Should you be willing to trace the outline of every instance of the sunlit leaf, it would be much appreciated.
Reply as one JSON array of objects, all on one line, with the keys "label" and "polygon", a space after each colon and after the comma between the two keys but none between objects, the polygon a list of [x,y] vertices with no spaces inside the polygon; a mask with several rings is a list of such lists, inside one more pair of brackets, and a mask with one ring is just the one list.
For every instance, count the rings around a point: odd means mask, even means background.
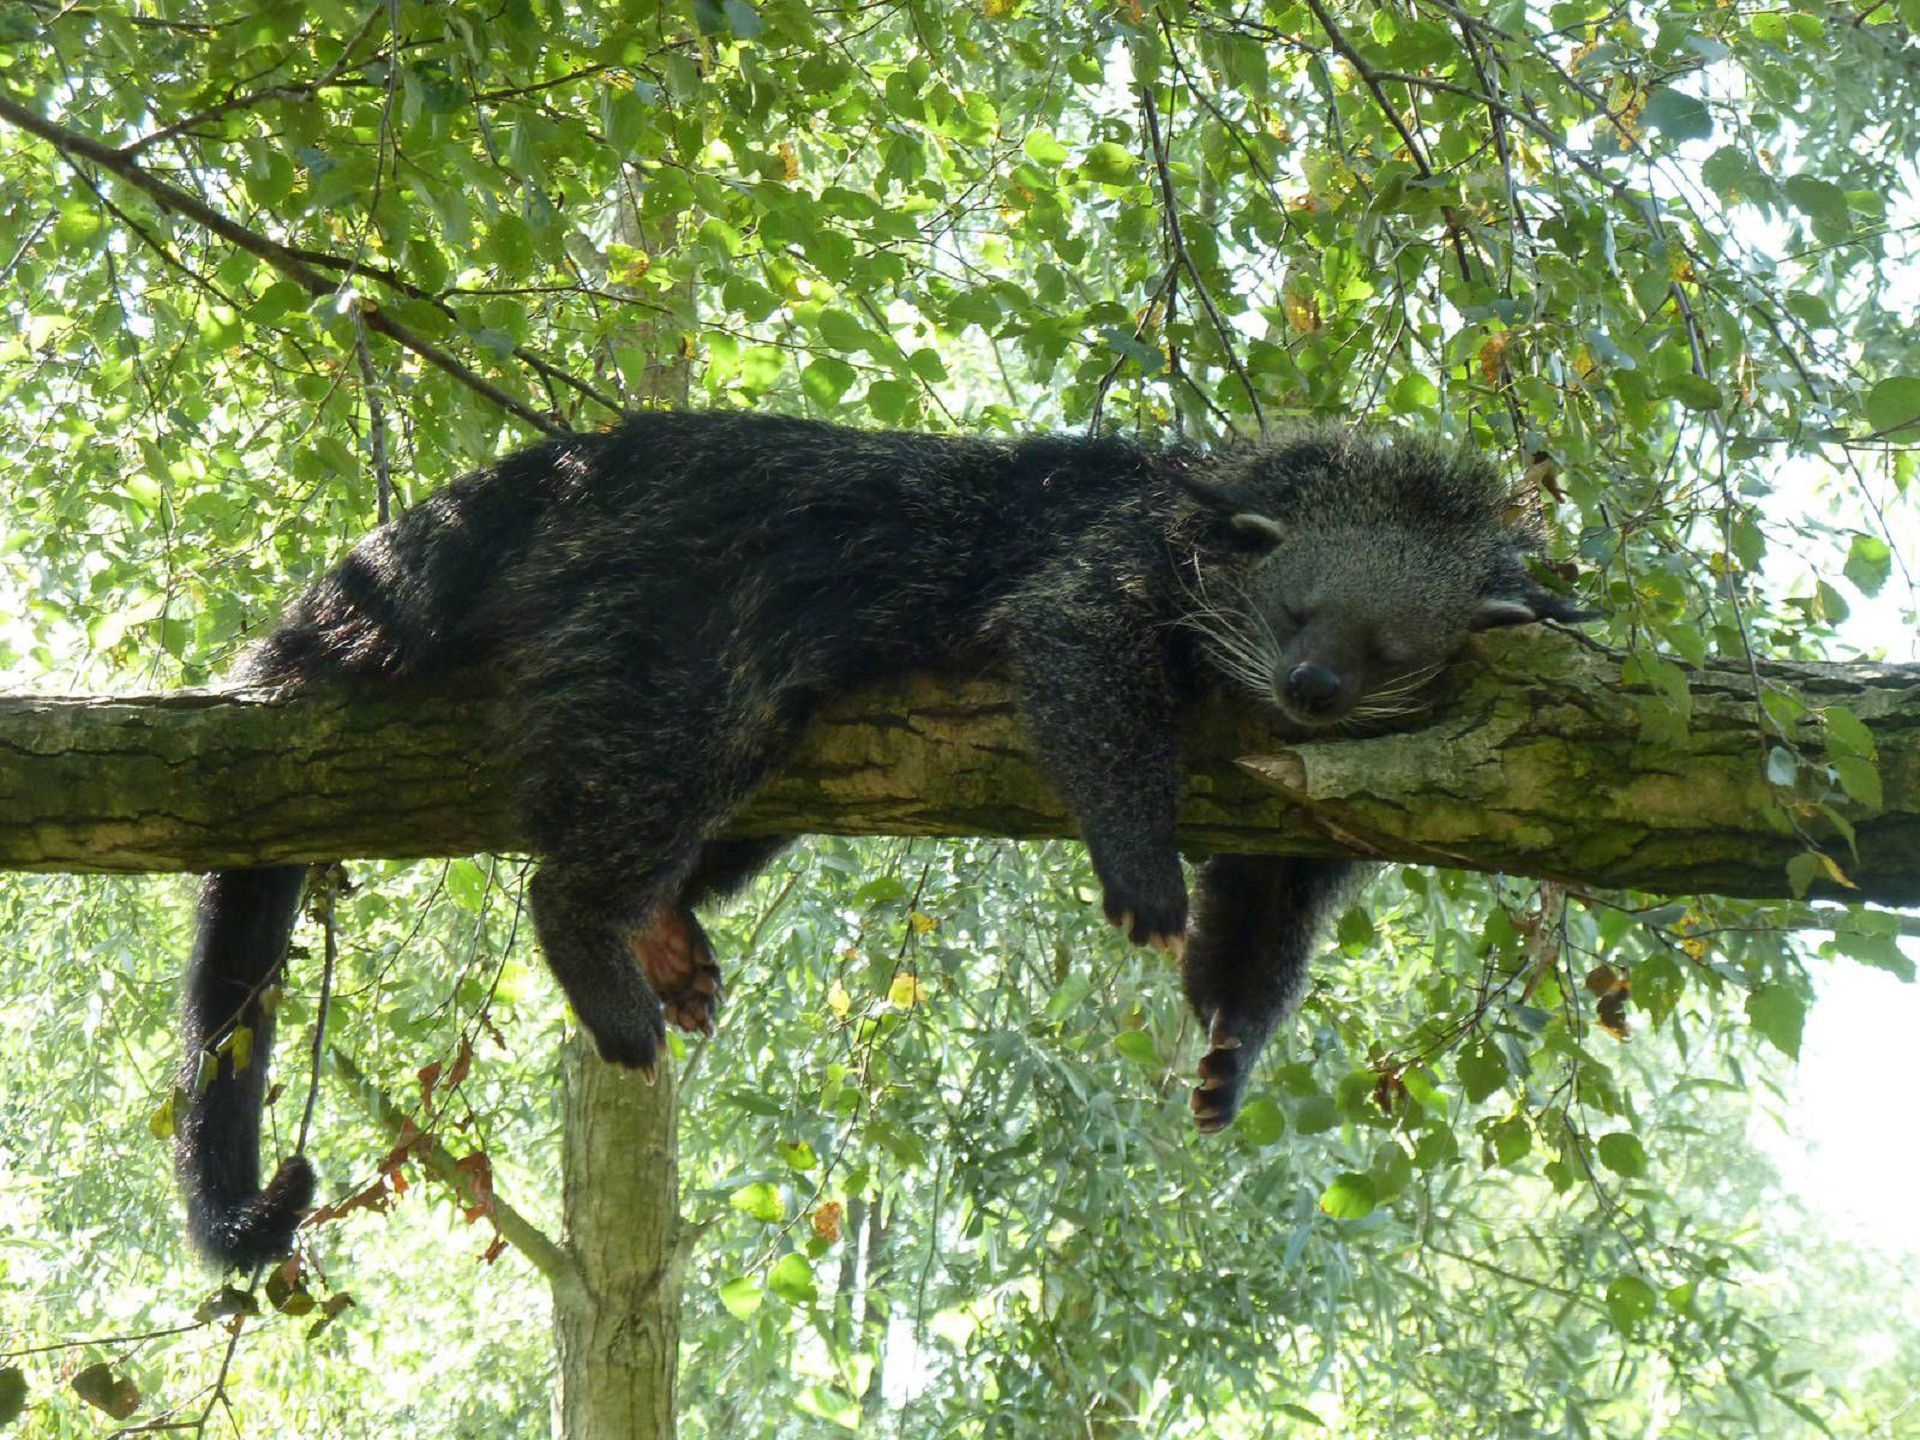
[{"label": "sunlit leaf", "polygon": [[1350,1172],[1341,1175],[1321,1193],[1319,1204],[1320,1209],[1333,1218],[1351,1220],[1364,1218],[1374,1212],[1376,1204],[1376,1191],[1372,1179],[1366,1174]]}]

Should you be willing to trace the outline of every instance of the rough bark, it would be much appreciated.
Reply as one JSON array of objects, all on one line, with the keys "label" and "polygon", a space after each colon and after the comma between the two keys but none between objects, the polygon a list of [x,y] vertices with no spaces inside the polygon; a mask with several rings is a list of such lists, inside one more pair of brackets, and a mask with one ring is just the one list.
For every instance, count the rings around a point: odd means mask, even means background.
[{"label": "rough bark", "polygon": [[686,1246],[677,1199],[677,1095],[673,1065],[663,1063],[656,1085],[600,1061],[578,1031],[566,1041],[563,1065],[565,1096],[562,1131],[564,1245],[581,1283],[569,1294],[556,1288],[554,1313],[560,1380],[555,1400],[555,1436],[565,1440],[670,1440],[674,1434],[678,1319]]},{"label": "rough bark", "polygon": [[[1920,666],[1784,665],[1761,667],[1761,684],[1797,694],[1810,709],[1789,737],[1809,763],[1791,792],[1768,785],[1765,755],[1781,738],[1758,717],[1753,673],[1733,665],[1690,674],[1691,721],[1676,734],[1664,699],[1623,684],[1615,658],[1563,636],[1518,633],[1489,638],[1461,665],[1433,717],[1406,731],[1372,738],[1288,740],[1247,707],[1220,701],[1200,708],[1190,724],[1191,779],[1182,839],[1198,850],[1342,853],[1544,876],[1581,884],[1672,893],[1789,894],[1787,863],[1818,839],[1857,890],[1821,877],[1813,891],[1898,904],[1920,902]],[[517,849],[519,840],[504,808],[497,736],[502,706],[472,679],[430,691],[282,699],[253,693],[0,700],[0,867],[81,870],[184,869],[362,856],[428,856]],[[990,677],[915,677],[839,700],[817,721],[793,765],[738,820],[740,832],[1067,835],[1071,825],[1023,748],[1007,687]],[[1872,733],[1884,803],[1873,813],[1819,782],[1825,742],[1819,709],[1842,705]],[[1856,828],[1857,857],[1813,803],[1831,801]]]}]

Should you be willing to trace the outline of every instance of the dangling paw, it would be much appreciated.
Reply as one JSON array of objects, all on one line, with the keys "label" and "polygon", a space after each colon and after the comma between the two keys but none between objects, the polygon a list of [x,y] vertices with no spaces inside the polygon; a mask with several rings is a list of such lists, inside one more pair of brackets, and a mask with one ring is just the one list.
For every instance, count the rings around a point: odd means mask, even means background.
[{"label": "dangling paw", "polygon": [[651,1082],[656,1074],[658,1051],[665,1034],[656,1009],[650,1017],[636,1005],[631,1016],[620,1023],[610,1023],[605,1016],[592,1016],[579,1011],[580,1021],[603,1061],[625,1068],[637,1070]]},{"label": "dangling paw", "polygon": [[1246,1082],[1259,1047],[1245,1045],[1225,1010],[1215,1011],[1209,1027],[1209,1049],[1198,1065],[1199,1082],[1191,1093],[1190,1102],[1197,1128],[1204,1133],[1219,1131],[1230,1125],[1240,1107]]},{"label": "dangling paw", "polygon": [[677,906],[663,909],[647,929],[628,940],[645,978],[659,999],[667,1021],[685,1031],[712,1035],[723,989],[721,975],[704,931],[689,910]]},{"label": "dangling paw", "polygon": [[1102,882],[1105,917],[1134,943],[1158,949],[1179,959],[1185,952],[1189,904],[1184,880],[1177,859],[1172,857],[1160,873],[1149,878],[1120,879],[1109,877]]}]

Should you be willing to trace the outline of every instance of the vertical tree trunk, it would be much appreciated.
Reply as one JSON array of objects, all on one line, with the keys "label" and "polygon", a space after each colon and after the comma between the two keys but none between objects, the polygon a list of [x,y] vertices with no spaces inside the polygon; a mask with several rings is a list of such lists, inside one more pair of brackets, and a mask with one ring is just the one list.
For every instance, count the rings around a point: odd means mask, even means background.
[{"label": "vertical tree trunk", "polygon": [[582,1283],[578,1289],[554,1296],[559,1378],[555,1420],[556,1440],[671,1440],[675,1433],[675,1384],[685,1246],[677,1200],[677,1081],[670,1063],[662,1063],[657,1084],[602,1062],[582,1034],[574,1033],[564,1046],[563,1191],[565,1241]]}]

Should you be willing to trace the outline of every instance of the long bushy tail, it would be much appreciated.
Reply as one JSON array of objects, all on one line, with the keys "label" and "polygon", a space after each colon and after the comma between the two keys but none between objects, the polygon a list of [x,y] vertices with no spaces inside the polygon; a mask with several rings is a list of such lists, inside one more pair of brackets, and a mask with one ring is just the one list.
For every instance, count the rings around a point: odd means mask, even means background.
[{"label": "long bushy tail", "polygon": [[199,901],[196,938],[186,977],[182,1024],[185,1051],[181,1083],[192,1099],[177,1123],[176,1165],[187,1203],[191,1239],[203,1254],[221,1266],[246,1267],[283,1258],[314,1192],[315,1176],[308,1162],[298,1155],[287,1158],[264,1188],[259,1184],[261,1123],[274,1021],[260,997],[277,980],[284,963],[306,875],[304,865],[216,872],[206,879]]}]

